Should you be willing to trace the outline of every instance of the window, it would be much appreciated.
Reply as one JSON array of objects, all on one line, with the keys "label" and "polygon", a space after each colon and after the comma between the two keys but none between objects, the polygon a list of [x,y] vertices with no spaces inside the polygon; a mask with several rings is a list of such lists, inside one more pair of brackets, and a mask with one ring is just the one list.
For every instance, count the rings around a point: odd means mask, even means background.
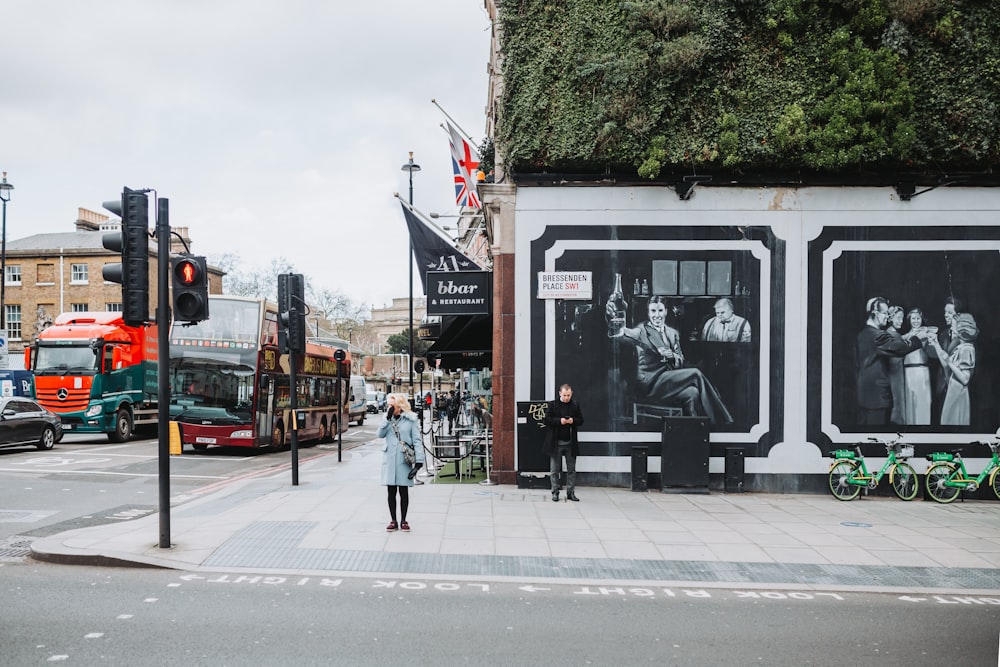
[{"label": "window", "polygon": [[89,312],[88,304],[84,303],[71,303],[71,312],[77,313],[82,312]]},{"label": "window", "polygon": [[5,304],[5,321],[7,326],[8,338],[12,340],[15,339],[21,339],[21,306],[18,304]]},{"label": "window", "polygon": [[22,282],[21,265],[7,265],[6,268],[5,283],[9,285],[20,285]]},{"label": "window", "polygon": [[88,283],[88,264],[79,264],[75,263],[71,265],[71,283]]},{"label": "window", "polygon": [[106,303],[105,308],[106,312],[122,312],[122,305],[119,301],[118,303]]}]

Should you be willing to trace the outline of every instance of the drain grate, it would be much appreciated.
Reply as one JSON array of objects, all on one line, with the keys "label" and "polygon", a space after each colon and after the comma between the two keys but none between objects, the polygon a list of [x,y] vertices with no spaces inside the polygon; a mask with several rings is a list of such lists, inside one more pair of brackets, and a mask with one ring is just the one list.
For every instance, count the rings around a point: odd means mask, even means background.
[{"label": "drain grate", "polygon": [[0,541],[0,561],[19,561],[30,555],[30,547],[35,538],[30,537],[15,535]]}]

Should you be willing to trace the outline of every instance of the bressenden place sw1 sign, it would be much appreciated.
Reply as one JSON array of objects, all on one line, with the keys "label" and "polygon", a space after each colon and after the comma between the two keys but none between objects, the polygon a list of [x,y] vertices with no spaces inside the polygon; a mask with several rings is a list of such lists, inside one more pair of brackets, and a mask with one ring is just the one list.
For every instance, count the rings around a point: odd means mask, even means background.
[{"label": "bressenden place sw1 sign", "polygon": [[490,314],[492,301],[491,272],[487,271],[428,271],[426,275],[427,293],[427,315],[465,315]]},{"label": "bressenden place sw1 sign", "polygon": [[592,272],[587,271],[573,272],[538,272],[538,283],[537,298],[545,299],[591,300],[593,291]]}]

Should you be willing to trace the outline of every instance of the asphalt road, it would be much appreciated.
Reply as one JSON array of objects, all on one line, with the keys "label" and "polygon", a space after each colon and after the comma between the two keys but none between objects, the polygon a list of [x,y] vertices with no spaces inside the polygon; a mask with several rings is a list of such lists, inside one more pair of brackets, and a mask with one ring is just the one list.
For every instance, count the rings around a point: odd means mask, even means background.
[{"label": "asphalt road", "polygon": [[117,665],[322,665],[423,664],[446,665],[627,665],[644,663],[670,665],[997,665],[1000,601],[971,603],[949,595],[946,600],[862,593],[791,595],[782,592],[613,588],[572,584],[537,587],[517,583],[407,579],[262,576],[247,572],[196,574],[165,570],[100,568],[28,562],[0,566],[0,598],[5,601],[0,620],[4,665],[18,666],[57,662]]}]

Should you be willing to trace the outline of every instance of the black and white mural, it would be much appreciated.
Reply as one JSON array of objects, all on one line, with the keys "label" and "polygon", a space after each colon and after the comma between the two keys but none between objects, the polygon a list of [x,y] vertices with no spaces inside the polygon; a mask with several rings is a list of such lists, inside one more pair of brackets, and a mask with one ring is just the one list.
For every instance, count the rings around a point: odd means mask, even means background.
[{"label": "black and white mural", "polygon": [[[560,383],[569,383],[586,414],[578,469],[597,483],[623,484],[628,480],[631,447],[649,445],[649,471],[657,470],[664,416],[698,416],[710,425],[710,471],[721,474],[730,447],[743,450],[749,488],[785,491],[825,489],[829,449],[861,442],[876,457],[885,451],[868,438],[900,433],[917,448],[912,464],[922,474],[926,452],[992,438],[1000,425],[1000,316],[992,295],[1000,284],[1000,228],[994,188],[940,188],[904,202],[892,188],[705,188],[683,202],[668,188],[530,187],[518,189],[516,235],[516,401],[552,400]],[[593,290],[588,300],[538,298],[538,272],[591,272]]]},{"label": "black and white mural", "polygon": [[1000,369],[1000,315],[995,307],[994,291],[1000,282],[1000,233],[994,228],[956,226],[912,228],[828,228],[810,244],[810,303],[821,304],[822,324],[810,331],[811,376],[820,380],[813,429],[819,442],[856,440],[868,433],[906,433],[911,439],[968,443],[972,434],[992,435],[1000,424],[998,373]]},{"label": "black and white mural", "polygon": [[773,349],[780,349],[781,327],[772,326],[774,307],[773,253],[776,240],[763,228],[649,228],[568,226],[551,228],[532,244],[532,275],[540,271],[592,271],[593,295],[589,301],[532,299],[532,319],[546,324],[532,331],[532,395],[542,397],[564,382],[571,384],[587,409],[587,423],[591,438],[606,439],[612,456],[618,443],[635,441],[621,434],[645,433],[658,440],[663,416],[703,416],[712,423],[712,441],[747,444],[752,452],[765,451],[773,436],[769,407],[780,386],[772,386]]}]

